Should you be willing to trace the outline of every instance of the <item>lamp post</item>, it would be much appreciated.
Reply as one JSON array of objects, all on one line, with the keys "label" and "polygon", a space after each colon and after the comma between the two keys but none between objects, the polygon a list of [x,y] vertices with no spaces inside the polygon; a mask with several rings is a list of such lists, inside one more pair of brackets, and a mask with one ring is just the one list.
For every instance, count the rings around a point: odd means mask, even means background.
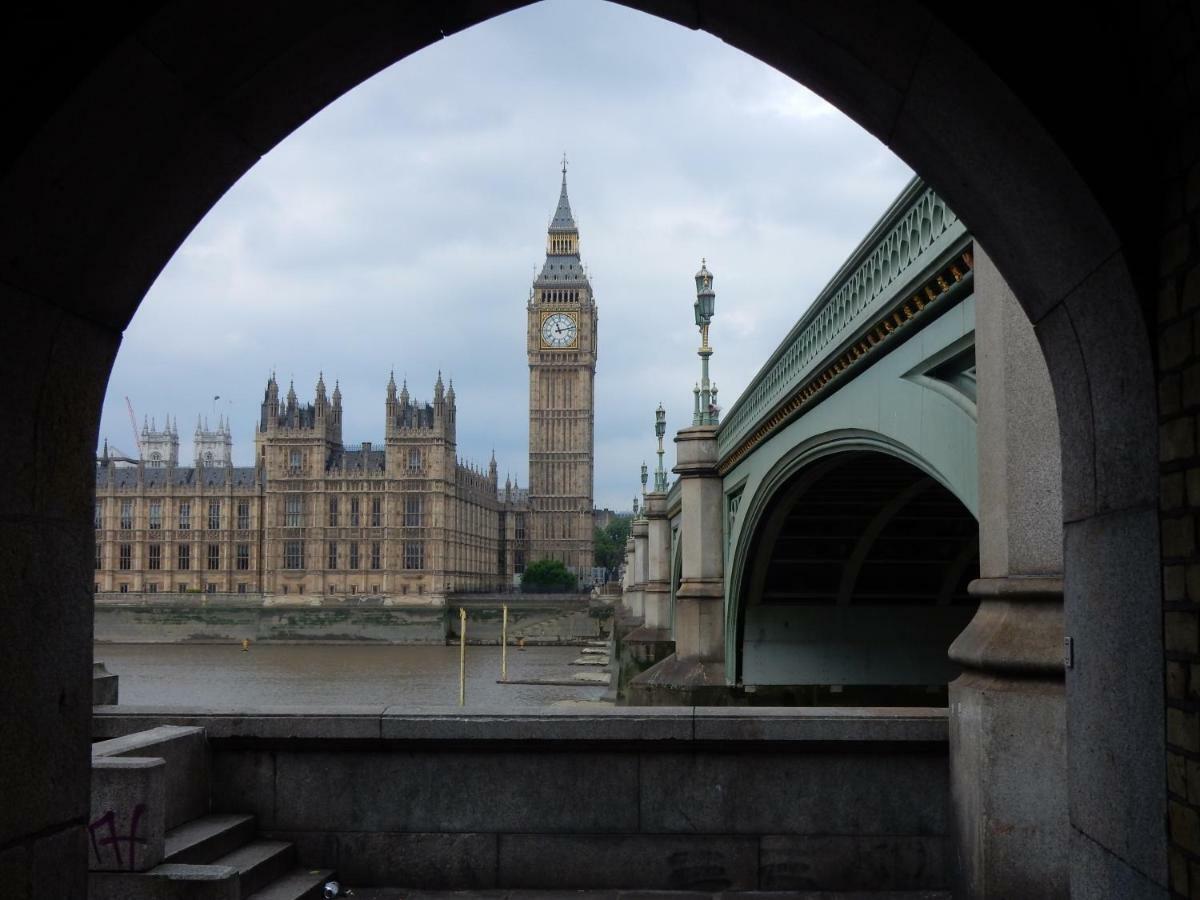
[{"label": "lamp post", "polygon": [[702,376],[701,380],[694,390],[694,403],[695,407],[693,425],[718,425],[718,412],[715,404],[713,387],[709,378],[709,360],[713,352],[708,340],[709,327],[715,312],[715,293],[712,286],[714,277],[707,269],[705,260],[702,258],[702,266],[695,276],[697,295],[694,305],[695,323],[700,330],[701,346],[697,352],[701,359]]},{"label": "lamp post", "polygon": [[663,466],[663,460],[664,454],[663,441],[666,429],[666,421],[665,410],[660,402],[655,414],[655,432],[657,440],[657,452],[658,460],[655,475],[655,492],[664,494],[667,490],[667,478]]},{"label": "lamp post", "polygon": [[644,461],[641,465],[640,474],[642,497],[642,506],[643,518],[645,514],[646,502],[646,486],[648,482],[648,472],[647,465]]}]

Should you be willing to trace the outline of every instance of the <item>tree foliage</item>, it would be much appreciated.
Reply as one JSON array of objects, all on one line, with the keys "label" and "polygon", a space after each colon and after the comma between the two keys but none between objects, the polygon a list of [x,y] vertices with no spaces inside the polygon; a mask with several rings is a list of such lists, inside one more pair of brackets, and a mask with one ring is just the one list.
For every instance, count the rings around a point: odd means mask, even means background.
[{"label": "tree foliage", "polygon": [[561,561],[549,559],[541,559],[526,566],[521,583],[521,591],[531,593],[570,592],[578,589],[578,582],[576,576],[568,570]]},{"label": "tree foliage", "polygon": [[596,528],[594,532],[594,545],[596,565],[603,567],[611,573],[618,569],[624,560],[625,548],[629,533],[631,522],[630,517],[616,517],[611,520],[605,528]]}]

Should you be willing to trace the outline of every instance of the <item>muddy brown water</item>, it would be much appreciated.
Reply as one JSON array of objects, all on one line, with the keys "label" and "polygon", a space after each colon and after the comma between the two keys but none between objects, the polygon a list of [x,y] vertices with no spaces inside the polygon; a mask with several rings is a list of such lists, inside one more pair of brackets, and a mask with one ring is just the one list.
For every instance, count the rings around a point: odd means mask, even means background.
[{"label": "muddy brown water", "polygon": [[[118,677],[121,704],[198,706],[351,705],[450,706],[458,704],[459,648],[447,646],[257,645],[244,653],[239,645],[97,644],[93,656]],[[467,706],[473,708],[540,707],[566,701],[598,701],[605,695],[605,687],[554,686],[497,684],[501,669],[500,647],[467,647]],[[508,678],[570,678],[574,672],[596,670],[569,665],[581,655],[579,647],[535,647],[520,651],[508,648]]]}]

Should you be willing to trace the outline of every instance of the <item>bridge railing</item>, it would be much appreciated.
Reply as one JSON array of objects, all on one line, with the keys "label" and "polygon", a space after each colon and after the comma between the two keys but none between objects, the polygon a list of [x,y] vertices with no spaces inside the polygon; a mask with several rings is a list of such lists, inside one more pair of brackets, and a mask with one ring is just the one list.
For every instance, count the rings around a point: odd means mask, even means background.
[{"label": "bridge railing", "polygon": [[725,416],[718,435],[718,455],[723,462],[765,421],[806,383],[868,331],[880,315],[918,283],[931,276],[967,235],[965,225],[933,190],[915,177],[853,252],[791,330]]}]

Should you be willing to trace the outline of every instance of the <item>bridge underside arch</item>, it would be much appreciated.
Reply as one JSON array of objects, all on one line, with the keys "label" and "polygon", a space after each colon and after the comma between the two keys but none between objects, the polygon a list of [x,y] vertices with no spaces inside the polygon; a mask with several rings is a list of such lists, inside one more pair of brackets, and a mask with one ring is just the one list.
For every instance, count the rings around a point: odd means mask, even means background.
[{"label": "bridge underside arch", "polygon": [[909,461],[878,450],[854,449],[817,459],[791,476],[764,506],[749,537],[749,555],[743,568],[737,645],[738,679],[769,696],[816,704],[887,704],[944,703],[946,686],[959,672],[947,657],[947,647],[973,616],[977,604],[968,595],[967,586],[979,571],[978,522],[965,505],[943,485]]}]

